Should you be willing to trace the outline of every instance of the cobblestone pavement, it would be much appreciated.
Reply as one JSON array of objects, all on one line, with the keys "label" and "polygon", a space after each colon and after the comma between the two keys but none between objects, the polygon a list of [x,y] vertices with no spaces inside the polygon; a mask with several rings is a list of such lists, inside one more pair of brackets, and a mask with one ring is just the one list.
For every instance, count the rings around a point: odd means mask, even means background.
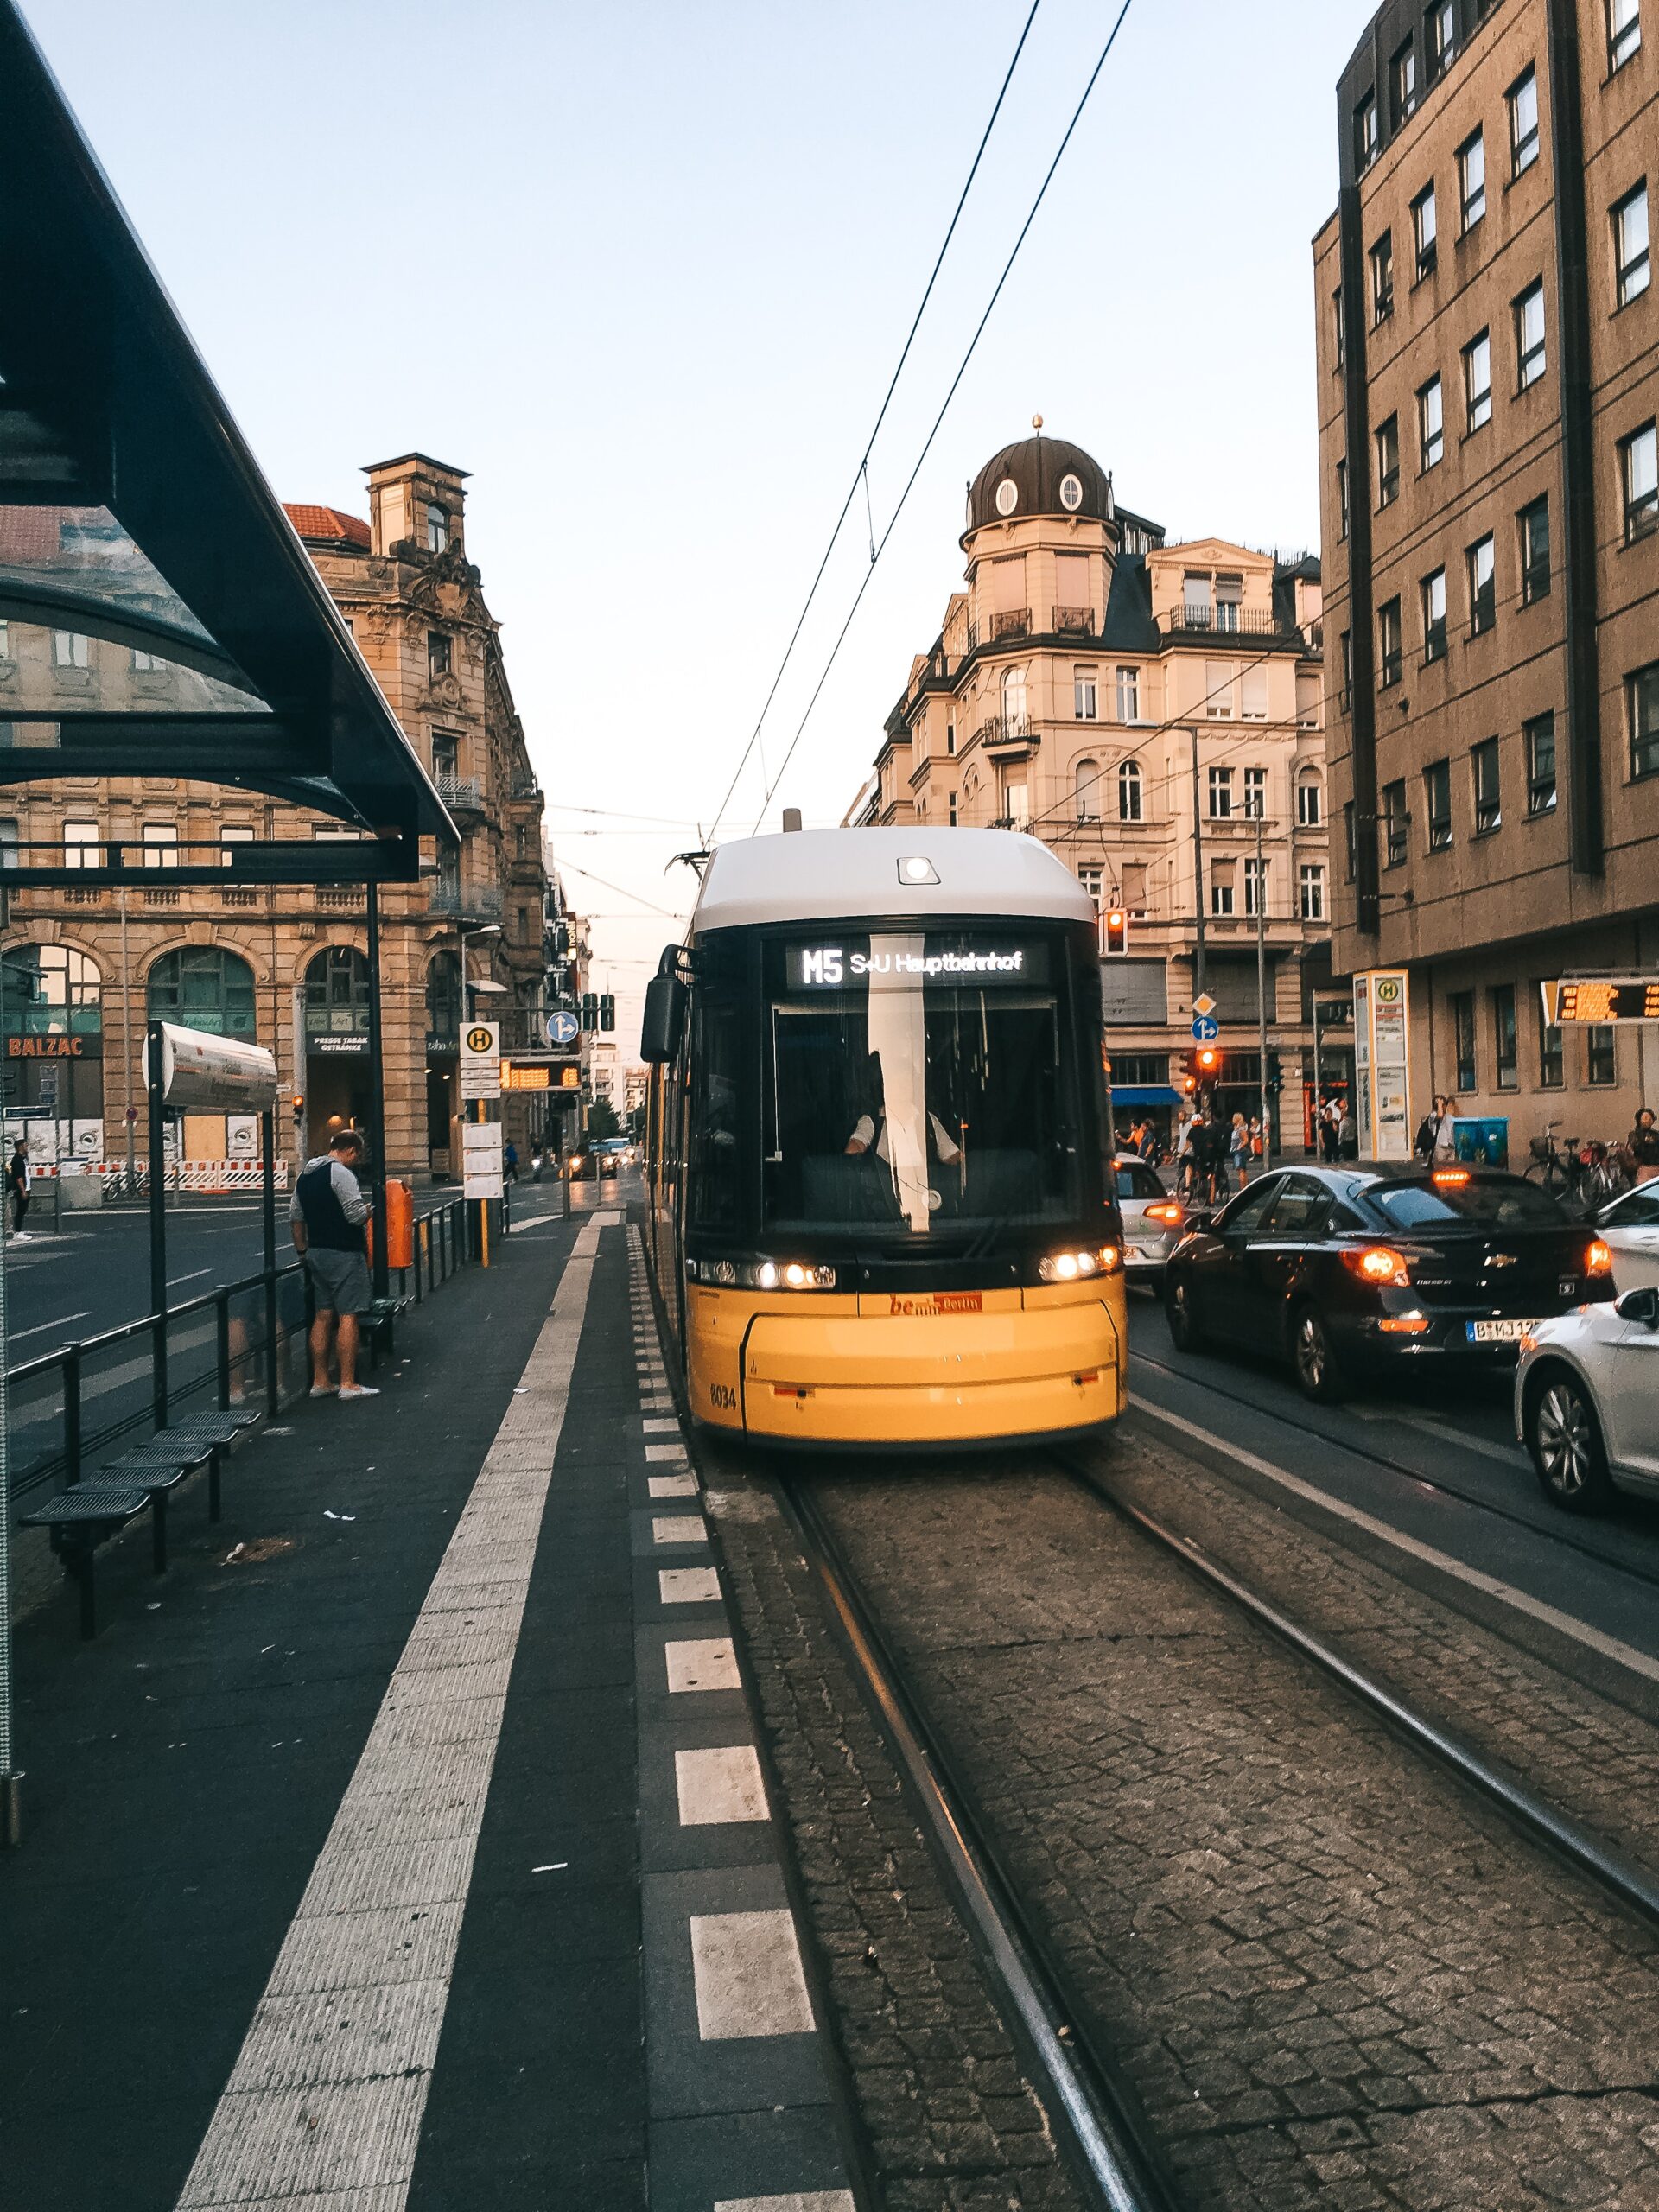
[{"label": "cobblestone pavement", "polygon": [[[1521,1776],[1537,1791],[1659,1872],[1659,1732],[1649,1719],[1505,1640],[1388,1571],[1323,1538],[1237,1484],[1198,1467],[1151,1430],[1136,1432],[1132,1450],[1118,1440],[1098,1452],[1098,1470],[1123,1497],[1205,1548],[1216,1560],[1416,1707]],[[1261,1541],[1264,1524],[1273,1529],[1271,1545]],[[1613,1670],[1599,1669],[1611,1691]]]},{"label": "cobblestone pavement", "polygon": [[734,1471],[712,1468],[707,1502],[739,1612],[773,1767],[791,1828],[841,2048],[887,2212],[1077,2212],[1081,2201],[938,1875],[786,1522],[767,1492]]},{"label": "cobblestone pavement", "polygon": [[[1282,2212],[1567,2206],[1648,2212],[1659,2202],[1659,1940],[1534,1848],[1047,1462],[1028,1458],[974,1471],[819,1476],[820,1497],[947,1752],[1135,2082],[1191,2206]],[[1110,1456],[1135,1481],[1154,1479],[1147,1444],[1120,1432]],[[1256,1541],[1285,1540],[1283,1518],[1257,1509]]]}]

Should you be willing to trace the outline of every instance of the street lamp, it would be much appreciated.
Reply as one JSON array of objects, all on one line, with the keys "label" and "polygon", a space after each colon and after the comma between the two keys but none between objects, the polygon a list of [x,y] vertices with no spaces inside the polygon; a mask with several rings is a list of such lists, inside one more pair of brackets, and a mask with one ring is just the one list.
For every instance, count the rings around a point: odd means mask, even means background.
[{"label": "street lamp", "polygon": [[471,982],[467,975],[467,952],[469,941],[501,938],[502,931],[501,924],[489,923],[471,930],[458,923],[458,932],[461,979],[463,987],[463,1016],[467,1019],[474,1018],[471,1002],[467,997],[467,993],[502,994],[506,988],[490,977]]}]

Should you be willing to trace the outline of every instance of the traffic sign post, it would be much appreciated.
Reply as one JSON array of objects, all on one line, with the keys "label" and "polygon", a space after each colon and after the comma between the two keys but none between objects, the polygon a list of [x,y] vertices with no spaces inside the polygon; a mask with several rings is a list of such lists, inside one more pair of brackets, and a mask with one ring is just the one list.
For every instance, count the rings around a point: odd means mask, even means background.
[{"label": "traffic sign post", "polygon": [[1195,1042],[1203,1044],[1214,1042],[1219,1036],[1218,1022],[1209,1014],[1198,1014],[1194,1016],[1191,1025],[1191,1033]]},{"label": "traffic sign post", "polygon": [[[462,1026],[460,1039],[459,1071],[463,1112],[469,1104],[474,1109],[474,1122],[462,1127],[464,1200],[478,1199],[478,1245],[480,1265],[489,1267],[488,1205],[490,1198],[501,1196],[500,1132],[486,1122],[486,1105],[501,1096],[500,1027],[497,1021],[472,1021]],[[469,1147],[474,1139],[487,1135],[494,1136],[495,1173],[492,1190],[474,1190]]]},{"label": "traffic sign post", "polygon": [[577,1014],[568,1009],[558,1009],[547,1017],[546,1033],[550,1044],[557,1048],[567,1048],[575,1043],[579,1037],[581,1026]]}]

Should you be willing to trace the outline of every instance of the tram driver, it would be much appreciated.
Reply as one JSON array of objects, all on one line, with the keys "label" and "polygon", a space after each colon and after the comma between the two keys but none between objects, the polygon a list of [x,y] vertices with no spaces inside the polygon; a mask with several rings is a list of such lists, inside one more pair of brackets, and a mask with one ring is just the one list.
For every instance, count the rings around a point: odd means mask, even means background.
[{"label": "tram driver", "polygon": [[[880,1054],[871,1053],[868,1065],[870,1107],[857,1118],[844,1147],[844,1155],[856,1158],[873,1150],[885,1166],[892,1166]],[[931,1152],[943,1165],[954,1166],[961,1164],[962,1149],[937,1114],[929,1109],[927,1118]]]}]

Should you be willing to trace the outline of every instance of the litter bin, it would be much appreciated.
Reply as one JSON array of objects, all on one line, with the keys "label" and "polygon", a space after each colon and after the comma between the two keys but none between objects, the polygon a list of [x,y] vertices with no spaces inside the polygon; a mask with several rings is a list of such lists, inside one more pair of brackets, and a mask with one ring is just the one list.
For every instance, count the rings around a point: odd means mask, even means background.
[{"label": "litter bin", "polygon": [[1454,1158],[1462,1164],[1509,1166],[1509,1117],[1454,1117],[1452,1126]]},{"label": "litter bin", "polygon": [[[386,1185],[387,1267],[392,1270],[410,1268],[414,1264],[413,1236],[414,1212],[412,1186],[406,1181],[389,1179]],[[368,1250],[372,1261],[377,1228],[372,1217],[368,1227]]]}]

